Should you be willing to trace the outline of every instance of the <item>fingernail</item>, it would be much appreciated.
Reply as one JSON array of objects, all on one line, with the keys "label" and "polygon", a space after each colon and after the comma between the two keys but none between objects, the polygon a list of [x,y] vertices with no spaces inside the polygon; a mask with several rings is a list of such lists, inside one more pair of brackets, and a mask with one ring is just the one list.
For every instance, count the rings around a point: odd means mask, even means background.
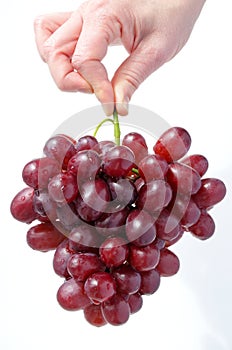
[{"label": "fingernail", "polygon": [[114,103],[104,103],[103,105],[102,103],[102,107],[104,111],[104,112],[106,115],[107,116],[111,116],[113,114],[114,108]]},{"label": "fingernail", "polygon": [[118,114],[122,116],[126,116],[128,114],[129,104],[129,98],[124,98],[124,101],[122,102],[117,102],[116,104],[116,108],[118,112]]}]

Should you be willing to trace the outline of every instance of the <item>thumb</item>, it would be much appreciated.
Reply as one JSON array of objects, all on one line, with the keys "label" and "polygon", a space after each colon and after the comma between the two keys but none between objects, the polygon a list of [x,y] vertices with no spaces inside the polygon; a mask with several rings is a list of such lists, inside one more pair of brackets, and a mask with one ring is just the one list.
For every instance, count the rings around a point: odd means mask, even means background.
[{"label": "thumb", "polygon": [[109,45],[114,38],[110,38],[109,35],[110,29],[108,29],[108,23],[106,23],[104,28],[102,22],[100,25],[95,17],[91,18],[91,21],[88,17],[83,19],[83,26],[72,57],[72,65],[92,87],[95,94],[98,99],[102,104],[107,115],[112,115],[114,108],[114,94],[111,82],[109,80],[107,70],[101,61],[105,57]]},{"label": "thumb", "polygon": [[133,94],[139,86],[147,77],[161,66],[166,60],[167,55],[161,45],[153,37],[152,41],[150,38],[143,39],[137,47],[123,63],[119,67],[115,73],[112,81],[115,97],[116,106],[117,110],[120,115],[127,115],[128,111],[128,104]]}]

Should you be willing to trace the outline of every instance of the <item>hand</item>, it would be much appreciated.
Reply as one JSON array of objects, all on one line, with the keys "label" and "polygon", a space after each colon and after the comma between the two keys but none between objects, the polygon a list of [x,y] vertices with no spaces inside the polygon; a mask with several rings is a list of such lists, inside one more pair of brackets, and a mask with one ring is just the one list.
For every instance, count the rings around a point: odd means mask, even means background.
[{"label": "hand", "polygon": [[[119,115],[126,115],[128,111],[128,104],[134,92],[146,78],[166,62],[173,58],[181,49],[187,41],[204,4],[205,0],[143,0],[91,0],[84,2],[75,12],[57,13],[38,17],[35,21],[35,36],[38,49],[43,60],[48,64],[52,77],[59,88],[64,91],[78,91],[88,93],[94,93],[102,104],[107,115],[112,115],[115,104]],[[128,58],[119,66],[114,75],[112,81],[109,80],[106,69],[101,61],[107,53],[108,46],[118,43],[123,45],[129,54]]]}]

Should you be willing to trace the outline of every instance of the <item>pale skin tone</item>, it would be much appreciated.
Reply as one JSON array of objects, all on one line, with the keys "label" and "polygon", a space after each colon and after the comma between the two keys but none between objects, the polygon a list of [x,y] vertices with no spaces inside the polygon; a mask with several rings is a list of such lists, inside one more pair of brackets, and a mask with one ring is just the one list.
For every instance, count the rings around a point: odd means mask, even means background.
[{"label": "pale skin tone", "polygon": [[[63,91],[94,93],[103,106],[107,115],[111,115],[115,106],[120,115],[126,115],[128,111],[128,104],[134,92],[145,79],[165,63],[172,59],[183,47],[188,40],[197,19],[206,0],[91,0],[84,2],[76,11],[61,13],[54,13],[37,17],[34,24],[36,44],[43,60],[48,64],[52,77],[59,88]],[[101,61],[107,53],[108,46],[122,44],[128,52],[128,57],[117,69],[111,81],[108,77],[107,71]]]}]

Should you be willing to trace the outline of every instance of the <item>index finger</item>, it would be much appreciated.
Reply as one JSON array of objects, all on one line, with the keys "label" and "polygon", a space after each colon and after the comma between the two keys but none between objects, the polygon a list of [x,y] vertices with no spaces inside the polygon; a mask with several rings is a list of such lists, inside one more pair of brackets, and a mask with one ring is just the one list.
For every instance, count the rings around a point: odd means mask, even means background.
[{"label": "index finger", "polygon": [[58,13],[47,14],[38,16],[34,21],[35,43],[36,41],[37,48],[41,57],[45,62],[47,60],[46,59],[44,51],[44,47],[43,45],[53,33],[69,19],[72,13],[73,12],[56,12]]}]

